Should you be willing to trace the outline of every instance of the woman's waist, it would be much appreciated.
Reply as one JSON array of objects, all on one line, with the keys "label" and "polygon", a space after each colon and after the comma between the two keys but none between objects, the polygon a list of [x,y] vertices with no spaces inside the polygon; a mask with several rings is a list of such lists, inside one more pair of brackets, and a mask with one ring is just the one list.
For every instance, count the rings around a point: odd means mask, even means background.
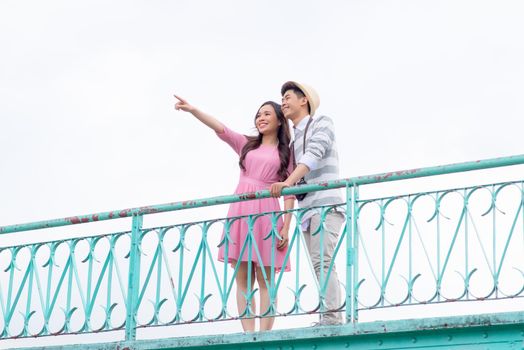
[{"label": "woman's waist", "polygon": [[263,188],[264,189],[268,189],[273,182],[276,182],[274,181],[268,180],[264,180],[259,178],[249,177],[251,176],[242,175],[241,177],[240,175],[239,183],[242,184],[248,184],[258,186]]}]

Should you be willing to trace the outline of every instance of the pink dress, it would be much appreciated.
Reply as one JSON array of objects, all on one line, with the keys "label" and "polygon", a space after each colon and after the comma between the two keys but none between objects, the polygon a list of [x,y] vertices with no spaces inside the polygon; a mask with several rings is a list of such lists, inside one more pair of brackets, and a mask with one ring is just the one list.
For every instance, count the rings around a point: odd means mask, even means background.
[{"label": "pink dress", "polygon": [[[280,160],[277,146],[260,145],[260,147],[248,152],[244,160],[245,171],[240,170],[240,179],[234,194],[268,190],[271,184],[280,181],[278,174]],[[253,225],[252,260],[254,264],[260,265],[256,249],[258,249],[264,267],[270,267],[272,260],[272,247],[274,246],[275,258],[275,267],[277,271],[281,270],[287,250],[276,250],[279,240],[269,235],[272,230],[271,213],[257,218]],[[240,254],[248,233],[248,217],[235,220],[231,225],[228,246],[228,261],[234,265],[239,260],[248,261],[249,249],[247,243],[241,258]],[[228,217],[233,217],[277,211],[281,210],[278,198],[268,198],[232,203],[229,208]],[[224,126],[224,132],[216,135],[231,146],[236,153],[240,155],[242,149],[247,142],[246,136],[237,133]],[[226,243],[219,247],[218,259],[224,262]],[[278,220],[277,227],[279,232],[283,225],[282,215]],[[284,270],[290,271],[289,257]],[[288,172],[292,172],[292,161],[289,162]],[[286,195],[285,199],[295,197]],[[225,238],[223,234],[221,242]]]}]

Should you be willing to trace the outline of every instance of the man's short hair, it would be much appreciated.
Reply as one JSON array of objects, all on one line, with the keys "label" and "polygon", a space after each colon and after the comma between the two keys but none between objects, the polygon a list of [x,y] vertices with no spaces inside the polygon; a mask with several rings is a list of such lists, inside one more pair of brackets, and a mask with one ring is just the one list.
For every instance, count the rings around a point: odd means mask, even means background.
[{"label": "man's short hair", "polygon": [[288,90],[292,90],[298,97],[305,97],[305,95],[303,91],[294,83],[290,81],[289,81],[284,84],[283,85],[281,89],[281,95],[283,96]]},{"label": "man's short hair", "polygon": [[[306,96],[302,90],[294,83],[290,81],[289,81],[285,83],[284,83],[281,89],[281,94],[282,96],[289,90],[293,91],[299,98],[306,97]],[[308,112],[311,113],[311,108],[308,99]]]}]

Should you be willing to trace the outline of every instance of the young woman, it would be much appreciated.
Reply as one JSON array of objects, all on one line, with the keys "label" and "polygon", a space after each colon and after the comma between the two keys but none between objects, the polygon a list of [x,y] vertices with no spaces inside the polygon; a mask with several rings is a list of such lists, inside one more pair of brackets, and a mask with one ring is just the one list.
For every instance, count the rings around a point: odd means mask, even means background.
[{"label": "young woman", "polygon": [[[255,115],[255,125],[258,132],[257,136],[245,136],[231,130],[216,119],[193,106],[183,99],[175,95],[178,100],[174,108],[190,113],[204,124],[216,132],[217,136],[228,144],[239,156],[240,178],[234,194],[267,190],[273,182],[284,181],[293,169],[289,148],[290,134],[288,125],[279,104],[269,101],[262,104]],[[255,275],[258,282],[260,293],[260,314],[264,314],[270,306],[270,300],[266,283],[262,271],[264,267],[267,279],[271,278],[272,249],[273,241],[271,237],[265,239],[272,230],[271,216],[266,215],[257,218],[253,226],[253,245],[258,248],[262,262],[260,263],[254,247],[251,254],[252,264],[250,289],[253,290]],[[248,233],[248,224],[246,218],[234,221],[230,227],[227,258],[233,268],[240,262],[236,277],[237,291],[236,297],[239,315],[245,314],[247,304],[248,278],[248,259],[249,249],[245,248],[241,256],[242,249]],[[232,203],[228,212],[228,217],[232,217],[276,211],[280,211],[280,205],[277,198],[270,197],[262,199]],[[285,214],[283,219],[279,219],[277,227],[281,240],[277,242],[275,254],[275,269],[289,271],[289,260],[286,266],[282,266],[287,250],[291,214]],[[260,321],[260,330],[269,330],[273,327],[274,317],[262,317]],[[244,331],[255,331],[255,318],[241,319]],[[284,196],[284,210],[292,209],[294,204],[294,196]],[[224,262],[226,243],[219,247],[218,259]],[[253,298],[251,313],[257,308]]]}]

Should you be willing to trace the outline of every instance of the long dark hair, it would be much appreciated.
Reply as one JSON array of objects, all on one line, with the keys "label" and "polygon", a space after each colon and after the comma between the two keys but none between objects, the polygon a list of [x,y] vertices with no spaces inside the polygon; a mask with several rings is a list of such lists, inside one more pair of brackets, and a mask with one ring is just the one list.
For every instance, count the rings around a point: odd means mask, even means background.
[{"label": "long dark hair", "polygon": [[[289,146],[290,138],[290,133],[288,123],[282,112],[280,104],[272,101],[267,101],[262,104],[255,115],[255,124],[258,115],[258,111],[265,105],[271,105],[275,112],[280,125],[277,135],[278,141],[278,149],[280,161],[280,166],[278,172],[280,181],[284,181],[288,176],[288,168],[290,156],[290,150]],[[239,165],[241,169],[245,171],[244,160],[248,152],[259,147],[261,144],[263,135],[259,132],[257,136],[247,136],[248,141],[242,149],[240,154]]]}]

